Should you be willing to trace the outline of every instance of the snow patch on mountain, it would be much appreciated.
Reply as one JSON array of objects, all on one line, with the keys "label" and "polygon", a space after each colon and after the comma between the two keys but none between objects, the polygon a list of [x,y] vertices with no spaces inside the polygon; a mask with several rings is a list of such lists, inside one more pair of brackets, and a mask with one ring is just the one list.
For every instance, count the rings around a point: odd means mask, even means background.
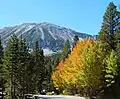
[{"label": "snow patch on mountain", "polygon": [[48,48],[44,49],[43,50],[45,56],[55,54],[57,52],[54,52]]},{"label": "snow patch on mountain", "polygon": [[26,39],[27,43],[28,43],[30,48],[33,48],[33,45],[36,40],[38,40],[40,43],[40,47],[41,45],[43,49],[45,53],[46,54],[51,54],[57,52],[63,48],[64,44],[67,41],[65,40],[69,40],[72,47],[73,41],[73,39],[75,35],[78,35],[79,39],[83,39],[87,37],[91,37],[93,36],[84,33],[80,33],[70,29],[56,25],[50,23],[44,22],[42,23],[25,23],[23,24],[10,27],[6,27],[2,29],[0,29],[0,34],[2,39],[3,45],[6,45],[6,43],[14,33],[15,34],[19,37],[22,35],[22,37]]},{"label": "snow patch on mountain", "polygon": [[53,33],[49,30],[50,31],[48,31],[55,40],[57,39]]},{"label": "snow patch on mountain", "polygon": [[44,39],[44,33],[42,29],[43,28],[39,28],[39,29],[41,32],[42,33],[41,38]]}]

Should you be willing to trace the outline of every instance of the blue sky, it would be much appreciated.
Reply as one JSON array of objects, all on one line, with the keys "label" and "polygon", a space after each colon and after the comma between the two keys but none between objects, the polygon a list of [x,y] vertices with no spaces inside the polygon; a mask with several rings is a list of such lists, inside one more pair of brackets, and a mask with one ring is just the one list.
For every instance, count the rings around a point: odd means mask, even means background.
[{"label": "blue sky", "polygon": [[[1,0],[0,3],[0,28],[8,26],[12,26],[17,25],[24,23],[37,22],[37,23],[42,22],[47,22],[70,28],[80,32],[82,32],[90,34],[97,34],[99,31],[101,26],[102,20],[103,15],[106,9],[106,8],[111,0]],[[112,0],[116,5],[120,4],[120,0]]]}]

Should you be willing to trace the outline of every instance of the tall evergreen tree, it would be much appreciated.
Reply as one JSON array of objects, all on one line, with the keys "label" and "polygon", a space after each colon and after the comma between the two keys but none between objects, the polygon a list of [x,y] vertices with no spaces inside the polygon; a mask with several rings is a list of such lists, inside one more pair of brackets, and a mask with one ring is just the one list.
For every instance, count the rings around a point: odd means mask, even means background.
[{"label": "tall evergreen tree", "polygon": [[33,69],[34,73],[35,87],[35,91],[37,92],[42,90],[42,84],[45,78],[46,73],[44,72],[46,72],[45,68],[44,59],[44,54],[42,48],[39,48],[39,44],[38,41],[36,41],[34,46],[33,53],[34,66]]},{"label": "tall evergreen tree", "polygon": [[4,73],[3,60],[3,48],[1,38],[0,36],[0,87],[4,87],[5,82]]},{"label": "tall evergreen tree", "polygon": [[106,11],[103,17],[103,21],[102,28],[99,34],[99,40],[101,40],[104,44],[105,45],[107,50],[114,49],[115,49],[116,46],[115,41],[115,35],[117,30],[118,20],[117,10],[116,7],[113,2],[110,2],[109,6],[108,6]]},{"label": "tall evergreen tree", "polygon": [[0,36],[0,74],[2,71],[3,65],[2,67],[3,63],[2,61],[3,57],[3,48],[1,38]]},{"label": "tall evergreen tree", "polygon": [[75,35],[74,38],[73,47],[76,45],[79,40],[79,39],[77,35]]},{"label": "tall evergreen tree", "polygon": [[27,92],[27,87],[28,89],[27,83],[29,83],[27,78],[28,76],[28,67],[30,59],[29,61],[30,57],[29,52],[29,50],[25,40],[21,37],[19,40],[19,49],[18,62],[17,75],[17,79],[16,77],[17,81],[17,87],[18,85],[17,89],[19,96],[17,97],[24,99],[24,96]]},{"label": "tall evergreen tree", "polygon": [[[118,12],[119,20],[119,21],[116,34],[115,36],[116,38],[116,50],[118,58],[117,63],[120,68],[120,12]],[[119,70],[120,72],[120,69]]]},{"label": "tall evergreen tree", "polygon": [[117,11],[118,20],[117,29],[115,37],[116,37],[116,43],[120,43],[120,11]]},{"label": "tall evergreen tree", "polygon": [[51,75],[53,71],[54,66],[53,65],[53,59],[52,61],[51,57],[45,57],[45,61],[46,73],[46,80],[47,86],[46,87],[48,88],[45,88],[49,91],[52,91],[52,84]]},{"label": "tall evergreen tree", "polygon": [[70,52],[70,44],[69,40],[67,40],[64,45],[63,51],[62,51],[60,59],[63,60],[68,57],[68,55]]},{"label": "tall evergreen tree", "polygon": [[119,90],[120,86],[120,11],[117,12],[118,16],[118,21],[119,21],[116,34],[116,48],[117,62],[117,67],[118,65],[117,69],[118,73],[117,71],[118,74],[116,78],[115,76],[116,79],[115,80],[116,85],[115,83],[116,87],[115,88],[115,92],[119,98],[120,96],[119,97],[120,93],[120,92],[116,90]]},{"label": "tall evergreen tree", "polygon": [[4,58],[3,57],[3,48],[1,39],[1,35],[0,38],[0,59]]},{"label": "tall evergreen tree", "polygon": [[[101,30],[98,37],[99,40],[102,41],[103,44],[101,45],[103,46],[105,50],[104,49],[105,53],[105,57],[108,56],[110,57],[108,59],[107,57],[107,61],[106,61],[106,57],[103,62],[104,66],[104,74],[103,72],[104,78],[103,77],[104,85],[103,87],[104,91],[105,96],[108,93],[111,86],[111,85],[115,85],[113,84],[112,84],[115,80],[116,82],[116,76],[115,72],[117,71],[115,71],[118,65],[118,62],[114,56],[115,56],[114,53],[114,51],[111,52],[111,50],[115,50],[117,49],[118,51],[118,46],[119,46],[118,42],[120,38],[120,35],[118,34],[119,28],[119,24],[120,20],[119,22],[120,19],[119,14],[116,7],[113,2],[110,2],[108,7],[107,8],[107,9],[103,17],[103,22]],[[109,78],[111,77],[114,79]],[[107,88],[105,87],[108,86]],[[109,55],[110,53],[110,56]]]},{"label": "tall evergreen tree", "polygon": [[16,86],[17,88],[16,83],[17,72],[16,74],[17,71],[16,70],[18,67],[18,54],[19,48],[18,50],[19,41],[16,35],[13,35],[9,41],[8,40],[7,45],[5,49],[4,56],[4,63],[3,64],[6,69],[5,70],[7,82],[6,86],[6,90],[8,93],[8,97],[6,98],[11,99],[9,98],[13,99],[16,99]]}]

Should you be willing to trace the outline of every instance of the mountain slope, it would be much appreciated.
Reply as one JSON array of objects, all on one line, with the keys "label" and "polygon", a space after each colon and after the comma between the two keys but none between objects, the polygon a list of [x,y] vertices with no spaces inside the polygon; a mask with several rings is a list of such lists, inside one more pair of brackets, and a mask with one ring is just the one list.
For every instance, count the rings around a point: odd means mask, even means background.
[{"label": "mountain slope", "polygon": [[56,52],[57,51],[62,49],[64,44],[67,39],[69,40],[71,44],[72,44],[74,36],[77,35],[78,35],[80,39],[81,37],[82,39],[88,37],[92,37],[92,36],[87,34],[81,33],[75,31],[64,27],[60,27],[60,26],[44,22],[45,23],[26,23],[19,25],[11,27],[6,27],[2,29],[0,29],[0,33],[2,40],[3,44],[6,45],[7,40],[14,34],[16,34],[19,38],[22,34],[22,37],[26,39],[28,44],[29,44],[30,48],[33,48],[33,45],[36,40],[38,40],[40,42],[40,46],[42,46],[44,50],[45,49],[49,49],[48,50]]}]

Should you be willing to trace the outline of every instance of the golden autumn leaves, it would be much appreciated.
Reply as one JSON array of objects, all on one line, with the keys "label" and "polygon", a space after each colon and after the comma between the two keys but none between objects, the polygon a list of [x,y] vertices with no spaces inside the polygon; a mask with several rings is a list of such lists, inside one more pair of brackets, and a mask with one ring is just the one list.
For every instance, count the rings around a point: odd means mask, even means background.
[{"label": "golden autumn leaves", "polygon": [[71,52],[65,60],[65,61],[62,60],[58,65],[55,72],[52,75],[53,82],[55,86],[61,89],[68,88],[68,87],[72,87],[72,88],[77,90],[78,89],[86,87],[88,89],[93,87],[97,89],[100,86],[101,82],[100,82],[102,70],[103,69],[102,60],[104,56],[105,55],[101,54],[102,50],[103,50],[100,44],[90,39],[85,39],[87,40],[79,41],[78,41],[76,45],[72,50]]}]

